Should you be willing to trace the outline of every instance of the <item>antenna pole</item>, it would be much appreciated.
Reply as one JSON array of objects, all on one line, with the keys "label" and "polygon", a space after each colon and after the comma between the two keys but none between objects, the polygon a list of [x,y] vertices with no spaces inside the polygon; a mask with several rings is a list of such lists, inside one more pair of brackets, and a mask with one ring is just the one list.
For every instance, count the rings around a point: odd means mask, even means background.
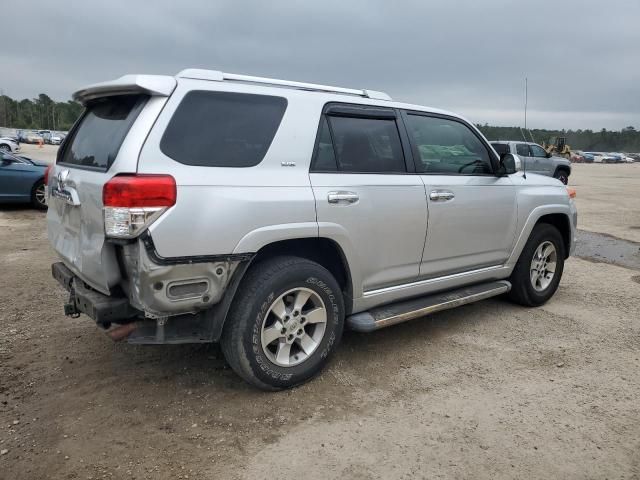
[{"label": "antenna pole", "polygon": [[524,126],[525,132],[527,129],[527,114],[528,94],[528,79],[529,78],[525,77],[525,93],[524,114]]}]

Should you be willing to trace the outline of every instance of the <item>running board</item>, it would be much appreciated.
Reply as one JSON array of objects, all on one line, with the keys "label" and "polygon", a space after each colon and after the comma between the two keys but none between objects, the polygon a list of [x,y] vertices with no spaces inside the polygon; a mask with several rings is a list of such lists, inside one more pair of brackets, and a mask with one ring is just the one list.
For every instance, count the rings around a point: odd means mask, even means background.
[{"label": "running board", "polygon": [[424,316],[429,314],[482,300],[508,292],[511,288],[510,282],[502,280],[480,284],[417,298],[410,300],[383,306],[349,316],[346,320],[347,325],[350,329],[360,332],[369,332]]}]

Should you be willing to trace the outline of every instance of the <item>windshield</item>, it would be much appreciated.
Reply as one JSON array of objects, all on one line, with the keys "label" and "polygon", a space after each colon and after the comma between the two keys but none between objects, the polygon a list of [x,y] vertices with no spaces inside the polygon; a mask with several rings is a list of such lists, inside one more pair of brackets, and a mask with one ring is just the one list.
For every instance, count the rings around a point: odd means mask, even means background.
[{"label": "windshield", "polygon": [[3,153],[2,156],[2,160],[4,161],[8,161],[27,164],[31,164],[33,163],[24,158],[18,157],[12,154],[8,153]]}]

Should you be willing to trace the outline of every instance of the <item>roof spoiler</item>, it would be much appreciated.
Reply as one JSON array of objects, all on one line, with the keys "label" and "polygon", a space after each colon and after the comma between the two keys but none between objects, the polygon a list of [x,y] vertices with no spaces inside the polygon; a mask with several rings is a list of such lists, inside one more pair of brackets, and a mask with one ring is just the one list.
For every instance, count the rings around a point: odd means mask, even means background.
[{"label": "roof spoiler", "polygon": [[115,80],[94,84],[77,91],[73,95],[73,99],[85,105],[90,101],[97,98],[110,96],[130,94],[147,94],[153,96],[169,96],[175,88],[177,83],[175,78],[171,76],[155,75],[125,75]]}]

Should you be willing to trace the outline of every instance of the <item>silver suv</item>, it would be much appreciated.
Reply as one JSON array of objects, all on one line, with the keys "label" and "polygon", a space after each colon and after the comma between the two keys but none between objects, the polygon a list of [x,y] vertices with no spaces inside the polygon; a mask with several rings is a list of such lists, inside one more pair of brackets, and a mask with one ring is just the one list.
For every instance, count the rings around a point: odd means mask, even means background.
[{"label": "silver suv", "polygon": [[559,180],[567,186],[569,177],[571,173],[571,162],[566,158],[550,154],[541,146],[535,143],[518,141],[492,141],[491,144],[499,155],[510,153],[517,155],[523,164],[523,170],[527,172],[550,176]]},{"label": "silver suv", "polygon": [[517,172],[517,157],[508,153],[500,158],[476,128],[460,116],[440,110],[395,102],[385,93],[253,77],[202,70],[184,70],[174,77],[135,75],[87,87],[73,96],[87,107],[59,151],[57,161],[48,174],[48,236],[61,261],[52,265],[53,275],[69,293],[66,315],[87,314],[114,339],[136,344],[220,342],[228,362],[239,375],[256,387],[274,390],[300,384],[319,372],[337,347],[345,326],[365,333],[434,312],[502,294],[525,306],[544,304],[557,290],[565,260],[574,248],[576,209],[567,189],[555,179]]}]

